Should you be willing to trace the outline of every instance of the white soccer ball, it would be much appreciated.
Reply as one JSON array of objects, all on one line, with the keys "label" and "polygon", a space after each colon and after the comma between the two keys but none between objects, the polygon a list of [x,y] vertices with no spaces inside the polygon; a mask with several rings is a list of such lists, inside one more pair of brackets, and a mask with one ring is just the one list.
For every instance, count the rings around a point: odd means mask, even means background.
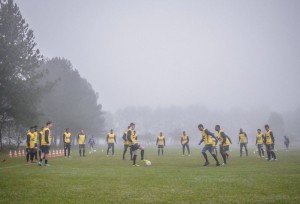
[{"label": "white soccer ball", "polygon": [[148,160],[144,163],[146,163],[146,166],[151,166],[151,161]]},{"label": "white soccer ball", "polygon": [[96,150],[93,151],[96,152]]}]

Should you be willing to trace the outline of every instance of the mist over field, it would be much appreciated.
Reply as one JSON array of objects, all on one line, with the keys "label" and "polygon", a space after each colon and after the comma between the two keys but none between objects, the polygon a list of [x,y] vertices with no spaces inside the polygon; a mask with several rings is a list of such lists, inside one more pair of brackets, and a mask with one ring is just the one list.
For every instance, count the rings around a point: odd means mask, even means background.
[{"label": "mist over field", "polygon": [[[249,146],[254,146],[257,127],[263,129],[265,124],[269,124],[274,133],[279,148],[283,148],[283,135],[290,137],[292,148],[298,148],[300,127],[300,96],[299,92],[300,82],[300,39],[300,1],[269,0],[239,1],[192,1],[167,0],[143,1],[130,0],[122,1],[105,1],[91,0],[87,1],[71,0],[58,1],[16,0],[23,17],[33,31],[37,45],[44,57],[52,63],[45,64],[53,80],[67,76],[75,76],[59,84],[55,94],[43,99],[44,103],[53,105],[50,115],[45,115],[56,123],[54,133],[60,136],[66,127],[72,127],[75,134],[81,129],[87,130],[88,137],[95,135],[100,143],[104,144],[106,133],[112,128],[117,132],[119,145],[123,143],[121,137],[130,122],[136,122],[140,141],[149,144],[154,144],[159,131],[163,131],[169,144],[179,145],[181,132],[185,129],[190,136],[192,145],[197,145],[201,136],[196,126],[201,123],[215,134],[214,127],[218,123],[232,139],[236,148],[239,129],[243,128],[249,136]],[[81,76],[87,89],[95,95],[72,109],[66,103],[56,103],[64,96],[82,95],[82,98],[89,98],[80,87],[74,85]],[[87,118],[96,117],[81,127],[72,121],[65,122],[64,116],[72,112],[70,118],[77,119],[88,112]],[[51,71],[60,66],[66,66],[70,73]],[[95,107],[87,112],[84,107]],[[68,100],[72,102],[77,101],[79,97]],[[57,57],[69,60],[61,62]],[[102,113],[94,117],[94,111]],[[45,116],[40,121],[47,121]],[[66,88],[66,92],[60,91]]]}]

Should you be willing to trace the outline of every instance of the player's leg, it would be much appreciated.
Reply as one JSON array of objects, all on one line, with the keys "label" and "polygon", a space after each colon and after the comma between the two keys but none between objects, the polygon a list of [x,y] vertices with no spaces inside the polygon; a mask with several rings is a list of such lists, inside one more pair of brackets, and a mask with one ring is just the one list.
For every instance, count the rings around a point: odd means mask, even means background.
[{"label": "player's leg", "polygon": [[144,151],[145,151],[143,146],[141,145],[140,144],[139,148],[141,151],[141,160],[144,160]]},{"label": "player's leg", "polygon": [[189,146],[190,145],[186,144],[187,150],[189,155],[190,155],[190,151]]},{"label": "player's leg", "polygon": [[247,144],[244,144],[245,149],[246,153],[246,156],[248,156],[248,153]]},{"label": "player's leg", "polygon": [[114,155],[114,144],[112,144],[112,155]]},{"label": "player's leg", "polygon": [[83,144],[83,157],[85,157],[85,144]]},{"label": "player's leg", "polygon": [[260,158],[261,156],[261,145],[259,144],[257,145],[259,156]]},{"label": "player's leg", "polygon": [[83,145],[79,144],[79,152],[80,158],[82,155],[82,146]]},{"label": "player's leg", "polygon": [[242,157],[242,147],[243,147],[242,143],[240,143],[240,157]]},{"label": "player's leg", "polygon": [[107,150],[107,157],[109,154],[109,150],[111,146],[110,147],[110,143],[108,143]]},{"label": "player's leg", "polygon": [[205,145],[202,150],[203,151],[201,151],[203,156],[205,160],[204,166],[207,166],[209,163],[206,152],[207,150],[207,145]]},{"label": "player's leg", "polygon": [[123,160],[125,160],[125,155],[127,151],[128,146],[124,144],[123,157],[122,156]]},{"label": "player's leg", "polygon": [[26,148],[26,161],[29,162],[30,152],[30,148]]},{"label": "player's leg", "polygon": [[160,154],[160,147],[158,145],[158,157]]},{"label": "player's leg", "polygon": [[183,156],[185,153],[185,144],[183,144],[182,146]]},{"label": "player's leg", "polygon": [[163,145],[161,149],[162,155],[163,157],[164,154],[164,147]]}]

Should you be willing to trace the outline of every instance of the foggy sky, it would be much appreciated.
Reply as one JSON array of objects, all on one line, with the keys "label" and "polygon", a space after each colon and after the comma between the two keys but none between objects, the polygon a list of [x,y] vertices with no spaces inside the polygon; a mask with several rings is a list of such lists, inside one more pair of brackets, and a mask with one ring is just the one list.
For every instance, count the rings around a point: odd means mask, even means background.
[{"label": "foggy sky", "polygon": [[165,107],[170,105],[183,106],[198,104],[214,109],[227,109],[236,106],[240,108],[249,109],[259,106],[264,106],[277,111],[292,110],[300,106],[299,86],[300,66],[300,1],[295,0],[219,1],[192,1],[160,0],[136,1],[124,0],[114,1],[48,0],[16,0],[26,21],[34,32],[38,46],[44,56],[49,58],[57,56],[66,58],[72,62],[74,68],[78,69],[81,75],[88,80],[99,94],[99,101],[103,106],[103,110],[114,111],[129,105],[157,107]]}]

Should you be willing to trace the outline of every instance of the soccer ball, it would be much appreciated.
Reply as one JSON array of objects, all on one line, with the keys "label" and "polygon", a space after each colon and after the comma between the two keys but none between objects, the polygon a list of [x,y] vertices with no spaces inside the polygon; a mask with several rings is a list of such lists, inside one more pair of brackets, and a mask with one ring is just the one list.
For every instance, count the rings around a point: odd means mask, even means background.
[{"label": "soccer ball", "polygon": [[96,152],[96,150],[93,151]]},{"label": "soccer ball", "polygon": [[147,160],[145,162],[146,166],[151,166],[151,161]]}]

